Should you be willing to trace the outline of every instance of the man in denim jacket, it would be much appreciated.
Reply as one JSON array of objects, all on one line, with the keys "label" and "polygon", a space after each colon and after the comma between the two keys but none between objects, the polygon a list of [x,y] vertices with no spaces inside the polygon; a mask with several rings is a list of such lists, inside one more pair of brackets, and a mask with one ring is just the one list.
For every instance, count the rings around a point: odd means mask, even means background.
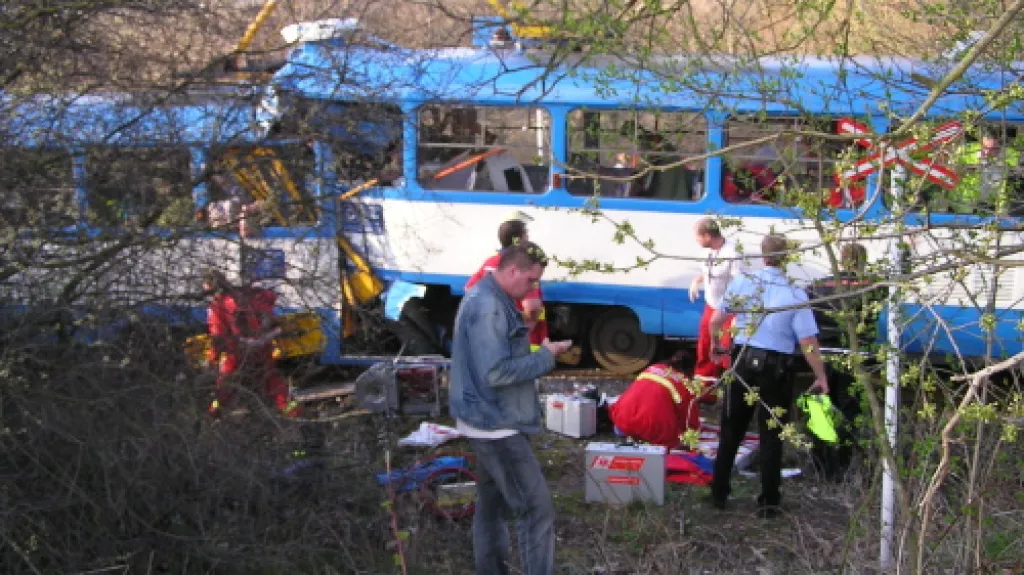
[{"label": "man in denim jacket", "polygon": [[460,304],[455,323],[450,376],[450,409],[459,430],[468,440],[477,457],[478,468],[476,509],[473,526],[473,537],[476,572],[481,575],[509,573],[509,538],[504,516],[509,510],[518,518],[518,536],[523,574],[544,575],[554,572],[554,511],[550,494],[540,466],[533,454],[527,435],[541,431],[541,419],[536,379],[554,369],[556,355],[568,349],[572,342],[544,342],[537,351],[531,352],[528,338],[529,330],[515,304],[538,284],[547,262],[546,256],[536,244],[528,242],[503,250],[497,267],[470,289]]}]

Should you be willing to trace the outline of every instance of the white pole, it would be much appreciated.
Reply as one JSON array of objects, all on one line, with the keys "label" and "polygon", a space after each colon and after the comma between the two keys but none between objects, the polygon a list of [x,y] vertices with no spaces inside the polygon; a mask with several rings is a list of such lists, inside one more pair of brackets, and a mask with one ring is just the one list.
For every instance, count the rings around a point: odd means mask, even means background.
[{"label": "white pole", "polygon": [[539,108],[535,111],[537,155],[543,161],[549,161],[548,157],[545,154],[545,144],[547,140],[545,132],[545,111]]},{"label": "white pole", "polygon": [[[901,344],[901,335],[899,317],[899,303],[897,299],[897,287],[893,286],[889,288],[887,311],[887,328],[888,342],[891,348],[886,367],[887,384],[885,395],[884,420],[886,436],[891,452],[896,455],[897,420],[899,401],[899,387],[900,373],[899,352]],[[895,550],[895,485],[894,480],[896,471],[886,459],[884,463],[881,500],[880,569],[884,572],[892,568]],[[903,218],[902,199],[902,185],[905,173],[901,165],[891,171],[891,191],[895,215],[899,220]],[[903,273],[905,255],[901,245],[901,235],[895,233],[889,247],[889,258],[896,268],[892,272],[892,277]],[[898,221],[893,222],[898,228],[902,222]]]}]

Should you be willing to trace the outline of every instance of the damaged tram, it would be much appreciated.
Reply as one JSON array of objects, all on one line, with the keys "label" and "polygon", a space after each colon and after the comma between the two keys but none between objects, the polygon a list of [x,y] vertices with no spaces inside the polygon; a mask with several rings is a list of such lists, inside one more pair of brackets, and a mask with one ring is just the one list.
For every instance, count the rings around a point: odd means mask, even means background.
[{"label": "damaged tram", "polygon": [[[941,77],[945,65],[886,58],[782,59],[743,63],[704,58],[685,82],[667,89],[655,66],[637,74],[608,74],[630,63],[566,53],[552,66],[552,47],[495,33],[501,24],[480,20],[472,47],[426,50],[401,48],[361,34],[351,21],[306,24],[289,28],[290,56],[253,98],[145,107],[111,98],[82,99],[63,106],[64,122],[53,123],[46,109],[6,116],[5,174],[27,155],[51,158],[38,190],[4,189],[6,209],[17,219],[29,194],[67,203],[63,221],[38,224],[86,236],[145,221],[157,233],[185,238],[164,248],[189,252],[127,260],[109,275],[131,300],[134,286],[151,285],[142,303],[200,319],[202,306],[188,296],[202,267],[214,263],[231,266],[233,277],[267,282],[278,291],[284,311],[315,311],[326,339],[317,351],[321,363],[346,363],[346,316],[362,306],[381,306],[389,316],[425,334],[426,343],[405,353],[445,353],[454,314],[468,278],[497,248],[497,225],[512,209],[530,216],[530,237],[554,257],[542,284],[551,339],[572,339],[577,346],[571,362],[588,357],[617,374],[639,372],[655,355],[662,340],[695,340],[704,301],[691,302],[686,291],[702,262],[692,231],[696,220],[710,214],[739,225],[727,228],[754,261],[760,236],[773,229],[812,247],[821,241],[813,222],[817,213],[848,224],[837,241],[856,233],[874,262],[891,258],[891,233],[864,241],[863,230],[892,221],[893,198],[910,172],[931,186],[906,212],[903,246],[918,258],[953,259],[935,233],[914,235],[927,226],[974,229],[984,220],[950,196],[949,174],[962,180],[979,176],[978,166],[958,164],[949,149],[971,145],[981,131],[1019,155],[1024,106],[1017,100],[998,110],[987,109],[983,91],[1004,88],[1009,81],[998,73],[974,71],[928,109],[932,141],[902,141],[883,151],[873,137],[894,130],[891,113],[908,115],[928,97],[923,79]],[[1013,354],[1022,350],[1024,266],[992,268],[981,262],[929,279],[903,311],[903,347],[912,352],[974,356]],[[257,230],[218,224],[239,194],[266,205]],[[829,259],[819,250],[808,250],[788,272],[806,283],[831,274]],[[1001,246],[1020,246],[1019,210],[1014,206],[1002,220]],[[666,57],[656,62],[672,73],[696,68],[685,57]],[[1018,157],[1004,174],[1008,186],[1021,192]],[[975,127],[955,121],[973,111],[987,111]],[[818,190],[815,203],[787,190]],[[8,280],[4,297],[17,300],[17,288]],[[1013,250],[994,254],[1008,261],[1022,258]]]},{"label": "damaged tram", "polygon": [[[920,186],[903,219],[908,231],[929,226],[976,227],[982,220],[971,206],[957,205],[949,178],[978,178],[979,166],[959,162],[954,151],[977,145],[981,132],[1018,156],[1024,110],[1019,101],[983,116],[977,125],[964,126],[956,119],[985,108],[983,91],[1004,88],[1007,81],[1001,74],[974,70],[928,110],[931,141],[908,139],[881,153],[873,136],[894,130],[893,114],[910,115],[928,96],[922,79],[940,77],[949,64],[882,58],[763,60],[752,64],[704,59],[705,71],[689,73],[689,81],[666,92],[656,69],[632,75],[602,75],[602,70],[623,68],[629,62],[592,60],[568,53],[553,68],[550,47],[513,39],[496,23],[480,20],[473,47],[429,50],[346,45],[343,36],[322,35],[298,43],[268,91],[273,124],[296,114],[318,118],[317,108],[334,106],[356,111],[375,106],[373,117],[357,116],[380,126],[401,126],[400,132],[377,152],[378,162],[390,162],[390,175],[349,169],[352,162],[334,157],[318,158],[326,165],[344,166],[328,176],[338,191],[365,188],[341,201],[339,227],[388,287],[383,295],[394,318],[411,299],[419,304],[417,324],[436,338],[434,350],[442,348],[466,280],[497,247],[496,226],[511,209],[529,214],[530,237],[555,258],[542,283],[551,338],[571,339],[602,368],[621,374],[643,369],[664,339],[696,339],[703,301],[691,302],[685,291],[702,263],[692,232],[695,220],[710,214],[741,225],[729,229],[755,261],[759,237],[773,228],[812,247],[820,242],[813,211],[849,224],[838,240],[856,228],[873,261],[892,258],[892,233],[865,240],[863,229],[890,221],[894,194],[915,176]],[[902,311],[902,346],[909,352],[979,356],[1020,352],[1024,273],[1011,265],[994,275],[980,262],[959,275],[941,274],[926,282]],[[830,262],[821,250],[807,250],[788,272],[806,283],[831,274]],[[900,248],[919,258],[950,258],[937,234],[908,235]],[[1015,206],[1004,219],[1003,246],[1020,245]],[[1023,193],[1016,157],[1004,175],[1008,186]],[[688,70],[684,57],[659,60],[666,70]],[[786,194],[794,188],[819,191],[819,199],[808,206],[805,194]],[[991,298],[995,321],[983,327],[984,304]],[[878,329],[880,341],[885,339],[885,313]],[[1011,261],[1021,257],[1012,251],[998,254]]]}]

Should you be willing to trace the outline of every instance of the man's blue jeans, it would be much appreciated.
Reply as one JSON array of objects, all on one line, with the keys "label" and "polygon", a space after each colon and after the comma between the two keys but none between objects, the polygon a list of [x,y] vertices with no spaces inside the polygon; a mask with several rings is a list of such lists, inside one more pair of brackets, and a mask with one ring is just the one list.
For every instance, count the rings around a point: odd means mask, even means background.
[{"label": "man's blue jeans", "polygon": [[523,575],[549,575],[553,573],[555,536],[554,531],[554,511],[551,496],[540,466],[533,454],[528,438],[521,433],[507,438],[491,440],[469,439],[470,444],[477,457],[477,497],[473,527],[473,539],[476,575],[501,575],[510,573],[509,559],[510,543],[505,516],[510,513],[517,519],[518,539]]}]

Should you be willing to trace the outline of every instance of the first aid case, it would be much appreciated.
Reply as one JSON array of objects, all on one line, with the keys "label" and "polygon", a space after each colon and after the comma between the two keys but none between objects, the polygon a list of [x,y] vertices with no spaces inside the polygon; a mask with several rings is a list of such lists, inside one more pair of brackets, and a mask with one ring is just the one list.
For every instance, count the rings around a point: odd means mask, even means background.
[{"label": "first aid case", "polygon": [[635,501],[651,502],[660,505],[664,503],[666,469],[665,464],[666,450],[663,446],[620,444],[601,442],[592,442],[587,445],[584,452],[585,462],[585,501],[609,504],[623,504]]}]

